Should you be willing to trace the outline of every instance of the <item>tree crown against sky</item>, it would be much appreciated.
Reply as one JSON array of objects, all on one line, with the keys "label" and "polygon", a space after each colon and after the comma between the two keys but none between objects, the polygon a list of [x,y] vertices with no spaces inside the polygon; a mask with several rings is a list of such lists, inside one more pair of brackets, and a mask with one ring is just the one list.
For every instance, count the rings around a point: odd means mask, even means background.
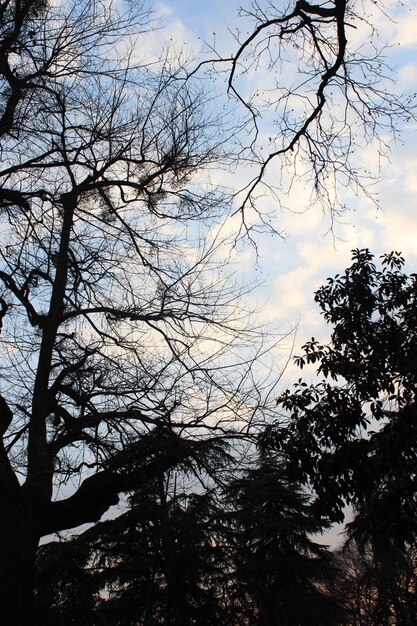
[{"label": "tree crown against sky", "polygon": [[352,534],[383,549],[391,545],[401,550],[415,541],[416,499],[415,495],[416,459],[415,413],[416,409],[416,275],[403,273],[404,258],[397,252],[384,255],[378,267],[369,249],[353,251],[352,265],[342,274],[338,274],[317,291],[315,298],[332,330],[330,344],[322,345],[314,338],[304,345],[304,354],[296,358],[300,368],[313,363],[321,380],[310,385],[300,378],[293,389],[286,390],[278,399],[278,404],[287,415],[288,422],[272,427],[271,434],[289,462],[290,474],[313,488],[318,497],[317,504],[318,511],[342,522],[346,502],[354,505],[357,516],[351,527]]},{"label": "tree crown against sky", "polygon": [[41,536],[97,520],[124,493],[176,464],[187,462],[201,471],[224,455],[223,437],[236,436],[253,418],[261,402],[262,388],[254,384],[253,358],[264,351],[264,333],[252,325],[238,301],[242,291],[224,263],[222,224],[231,206],[222,193],[194,175],[217,160],[223,151],[218,121],[207,113],[207,96],[196,86],[178,80],[178,59],[167,58],[156,64],[137,64],[127,52],[139,33],[152,25],[145,3],[115,5],[91,1],[58,4],[26,1],[0,3],[0,24],[2,39],[0,142],[1,160],[1,340],[2,356],[0,413],[1,553],[1,620],[29,623],[35,550]]},{"label": "tree crown against sky", "polygon": [[391,142],[399,137],[401,130],[415,120],[415,89],[404,92],[395,84],[395,75],[387,60],[387,53],[393,43],[379,39],[377,25],[382,14],[388,22],[395,12],[391,6],[387,8],[381,3],[362,3],[358,5],[348,0],[337,0],[324,3],[299,2],[255,2],[243,4],[240,12],[241,22],[230,26],[236,40],[231,55],[224,54],[221,44],[213,45],[215,56],[201,63],[199,70],[212,66],[225,80],[230,97],[245,118],[246,136],[240,157],[246,161],[250,172],[238,196],[241,208],[251,208],[258,212],[263,195],[272,196],[277,204],[285,207],[285,198],[301,180],[305,203],[317,203],[335,216],[346,207],[349,195],[368,195],[378,202],[373,186],[379,172],[372,165],[360,166],[356,155],[371,144],[378,155],[388,154]]},{"label": "tree crown against sky", "polygon": [[[327,323],[332,326],[330,342],[323,345],[314,338],[303,346],[303,354],[295,358],[300,369],[313,364],[320,381],[310,384],[301,378],[278,398],[277,402],[281,416],[263,435],[263,445],[283,456],[290,478],[303,484],[316,495],[313,508],[318,519],[325,518],[340,522],[353,515],[346,527],[347,549],[365,551],[370,558],[356,585],[364,591],[367,609],[360,599],[355,610],[365,612],[371,623],[412,624],[415,618],[415,565],[413,557],[416,541],[417,500],[416,495],[417,460],[416,438],[416,274],[407,274],[403,271],[405,260],[399,252],[386,253],[378,263],[368,249],[353,251],[352,264],[342,273],[330,278],[316,293],[315,298]],[[347,514],[346,504],[352,505]]]},{"label": "tree crown against sky", "polygon": [[[87,2],[67,7],[38,8],[26,16],[36,35],[27,27],[17,37],[23,51],[10,71],[19,76],[21,98],[13,112],[13,130],[4,134],[2,148],[3,235],[8,241],[3,253],[2,284],[3,344],[10,362],[3,371],[3,390],[14,409],[13,429],[6,434],[6,448],[20,465],[28,445],[29,482],[50,492],[51,460],[54,456],[57,474],[65,476],[95,462],[84,456],[86,447],[100,465],[124,444],[162,421],[168,428],[176,423],[179,431],[191,425],[205,429],[215,425],[214,397],[227,423],[233,402],[240,406],[239,418],[244,421],[245,377],[251,378],[250,359],[243,358],[239,395],[233,392],[237,348],[244,334],[258,335],[237,305],[239,286],[217,266],[222,239],[214,231],[229,209],[225,197],[214,189],[200,189],[189,178],[219,156],[218,125],[202,113],[207,103],[201,91],[180,83],[172,67],[126,66],[111,52],[126,39],[126,29],[141,29],[149,16],[142,10],[121,16],[102,5]],[[5,112],[13,96],[11,88],[5,91]],[[62,451],[72,448],[69,458]]]},{"label": "tree crown against sky", "polygon": [[[221,440],[239,430],[246,436],[262,403],[263,385],[255,383],[255,357],[264,354],[264,338],[238,306],[239,289],[231,280],[221,255],[222,231],[218,225],[234,211],[222,192],[202,182],[203,170],[224,155],[224,139],[215,117],[207,117],[207,97],[180,66],[178,58],[159,60],[158,64],[138,63],[127,47],[149,23],[150,14],[145,4],[112,4],[90,1],[63,3],[8,1],[0,3],[1,51],[0,194],[3,246],[1,253],[1,307],[3,362],[0,407],[0,474],[4,515],[0,518],[2,619],[28,621],[34,554],[40,536],[98,519],[122,494],[176,464],[188,462],[210,473],[213,461],[221,465],[224,448]],[[71,495],[57,492],[57,487],[73,479]]]}]

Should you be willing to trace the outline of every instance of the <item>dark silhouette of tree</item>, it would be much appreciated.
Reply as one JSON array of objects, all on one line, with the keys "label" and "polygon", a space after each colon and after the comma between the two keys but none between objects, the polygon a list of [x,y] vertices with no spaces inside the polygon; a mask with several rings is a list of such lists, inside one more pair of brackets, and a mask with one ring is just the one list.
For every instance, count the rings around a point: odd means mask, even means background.
[{"label": "dark silhouette of tree", "polygon": [[[402,125],[415,116],[415,94],[400,94],[393,89],[393,72],[387,65],[385,42],[380,43],[371,12],[384,12],[386,20],[390,19],[381,3],[356,3],[349,0],[331,0],[322,3],[299,0],[284,2],[254,0],[240,11],[246,22],[232,30],[236,37],[237,45],[233,55],[224,57],[220,53],[210,60],[205,60],[199,67],[211,65],[222,75],[226,75],[229,95],[247,115],[245,128],[251,138],[240,156],[253,166],[254,176],[240,193],[242,211],[250,206],[256,211],[256,199],[266,192],[276,191],[276,202],[283,203],[283,190],[289,190],[294,182],[294,172],[298,172],[305,186],[310,181],[312,202],[317,202],[334,214],[344,206],[343,188],[348,187],[369,195],[367,183],[376,173],[353,165],[355,152],[372,141],[384,155],[389,149],[387,134],[396,136]],[[277,161],[282,172],[278,186],[268,172]],[[255,72],[257,81],[250,81]]]},{"label": "dark silhouette of tree", "polygon": [[308,497],[298,488],[288,481],[284,467],[273,456],[262,454],[254,468],[246,472],[244,476],[233,481],[227,493],[230,504],[229,523],[234,533],[233,554],[237,584],[237,592],[241,597],[240,604],[245,607],[247,624],[269,626],[280,624],[288,626],[338,624],[342,613],[337,601],[328,591],[328,585],[337,572],[332,557],[326,547],[315,542],[311,536],[322,531],[326,526],[325,521],[318,521],[312,516]]},{"label": "dark silhouette of tree", "polygon": [[[379,608],[393,604],[398,624],[410,624],[410,611],[398,592],[398,584],[404,573],[404,556],[416,542],[417,516],[416,480],[417,458],[416,405],[417,321],[416,274],[407,275],[403,272],[404,258],[396,252],[383,256],[381,266],[377,267],[368,249],[354,251],[352,265],[342,274],[330,279],[316,294],[315,298],[321,308],[325,318],[333,327],[330,344],[321,346],[314,338],[304,346],[304,354],[296,359],[300,367],[310,363],[315,364],[322,381],[309,386],[300,379],[293,390],[288,390],[277,400],[288,416],[288,423],[279,422],[267,433],[266,442],[279,449],[286,459],[292,478],[310,486],[317,495],[315,506],[317,514],[327,514],[334,520],[343,521],[345,503],[354,505],[355,519],[349,526],[349,534],[360,545],[369,547],[378,577]],[[385,623],[389,609],[377,617],[377,623]]]},{"label": "dark silhouette of tree", "polygon": [[[223,540],[218,504],[211,492],[199,493],[179,491],[177,484],[185,479],[177,473],[174,477],[156,479],[131,496],[128,511],[114,520],[100,523],[69,542],[47,544],[39,550],[38,565],[37,603],[40,624],[60,624],[85,623],[123,625],[139,624],[143,625],[200,626],[238,624],[232,618],[233,612],[227,602],[228,552]],[[76,612],[69,610],[75,598],[75,607],[80,606],[82,618],[77,623]]]},{"label": "dark silhouette of tree", "polygon": [[[219,226],[230,210],[222,195],[202,180],[202,168],[215,162],[222,151],[218,122],[207,117],[207,96],[195,87],[178,80],[181,69],[176,58],[139,64],[140,33],[152,26],[145,3],[116,4],[87,0],[64,2],[0,1],[0,148],[1,152],[0,183],[1,249],[0,253],[1,381],[0,412],[0,621],[2,625],[31,623],[35,555],[40,536],[98,520],[119,497],[179,463],[204,464],[210,437],[229,436],[238,415],[240,425],[255,412],[261,394],[253,386],[252,360],[262,335],[248,325],[248,318],[236,302],[240,291],[223,266]],[[254,353],[239,349],[250,335]],[[192,176],[200,171],[199,185]]]},{"label": "dark silhouette of tree", "polygon": [[361,549],[352,541],[336,552],[336,556],[339,568],[339,574],[336,580],[334,581],[335,591],[343,601],[345,612],[345,619],[342,623],[347,626],[372,626],[376,623],[374,617],[374,610],[376,595],[376,591],[373,574],[373,560],[369,550]]},{"label": "dark silhouette of tree", "polygon": [[[261,461],[239,479],[235,478],[223,493],[218,487],[201,494],[178,488],[182,476],[178,473],[150,481],[130,498],[128,511],[115,519],[100,523],[68,542],[47,544],[40,549],[38,560],[37,605],[40,623],[66,626],[75,622],[126,626],[131,624],[185,626],[277,624],[300,625],[339,624],[343,614],[338,600],[330,591],[337,569],[332,555],[325,546],[315,543],[310,537],[326,526],[312,517],[307,497],[287,481],[283,467],[273,459],[263,456]],[[74,611],[68,610],[74,601]]]},{"label": "dark silhouette of tree", "polygon": [[401,624],[412,624],[416,613],[416,600],[417,566],[415,546],[408,548],[402,559],[401,571],[397,570],[397,576],[395,588],[391,588],[391,595],[387,595],[387,590],[384,585],[384,576],[380,569],[380,565],[374,561],[371,546],[357,545],[354,540],[349,540],[344,547],[338,551],[337,556],[339,567],[339,575],[335,583],[335,592],[343,599],[346,617],[342,624],[349,626],[372,626],[376,624],[392,625]]},{"label": "dark silhouette of tree", "polygon": [[38,555],[38,566],[35,578],[35,604],[36,608],[35,617],[35,626],[67,626],[72,625],[83,626],[89,624],[106,624],[105,620],[101,617],[97,607],[100,601],[100,582],[91,573],[92,564],[91,559],[91,546],[80,538],[78,541],[52,542],[40,547]]}]

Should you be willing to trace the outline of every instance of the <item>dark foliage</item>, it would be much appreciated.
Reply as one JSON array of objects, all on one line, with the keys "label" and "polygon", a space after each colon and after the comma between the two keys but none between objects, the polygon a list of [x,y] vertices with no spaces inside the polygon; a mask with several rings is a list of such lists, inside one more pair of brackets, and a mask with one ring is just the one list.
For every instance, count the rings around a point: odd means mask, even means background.
[{"label": "dark foliage", "polygon": [[315,504],[316,515],[327,514],[332,520],[343,521],[346,503],[353,505],[355,517],[348,527],[349,537],[372,552],[373,574],[379,598],[375,623],[384,623],[393,612],[398,624],[409,624],[415,602],[411,594],[404,596],[400,589],[408,568],[406,555],[417,539],[417,408],[416,403],[417,383],[417,275],[403,273],[404,260],[399,252],[383,255],[380,266],[376,265],[372,254],[367,250],[354,250],[352,265],[343,274],[330,279],[316,294],[316,299],[327,322],[333,326],[330,344],[321,346],[314,338],[304,346],[304,354],[296,359],[301,369],[308,364],[315,364],[321,381],[310,386],[300,379],[293,390],[287,390],[277,401],[289,416],[288,425],[279,423],[267,432],[263,443],[268,447],[277,448],[287,461],[290,475],[313,489],[317,497]]},{"label": "dark foliage", "polygon": [[[142,625],[203,626],[231,624],[231,611],[226,602],[227,562],[225,547],[220,543],[218,512],[214,499],[210,494],[176,493],[166,480],[161,479],[148,484],[147,488],[132,495],[129,510],[114,520],[102,522],[68,543],[55,543],[41,548],[39,554],[37,608],[42,624],[99,624],[127,626],[134,624]],[[81,611],[81,619],[73,623],[74,614],[67,611],[74,589]],[[89,596],[87,602],[77,595],[77,589]],[[58,562],[62,559],[65,566],[61,569]],[[65,568],[67,554],[70,566]],[[56,558],[55,562],[49,558],[51,554]]]},{"label": "dark foliage", "polygon": [[229,521],[234,540],[234,551],[235,573],[240,594],[246,598],[249,624],[267,626],[327,625],[340,623],[341,611],[337,602],[328,592],[330,582],[337,572],[332,556],[326,547],[315,542],[311,537],[326,528],[326,523],[316,521],[312,515],[309,500],[296,486],[288,481],[284,467],[271,456],[262,454],[256,467],[246,472],[243,477],[232,482],[228,492],[230,503]]},{"label": "dark foliage", "polygon": [[[132,496],[128,511],[116,519],[99,524],[67,543],[56,543],[45,546],[39,550],[37,608],[42,624],[70,625],[76,615],[80,624],[160,626],[212,626],[273,625],[277,623],[290,626],[305,625],[338,624],[342,614],[339,604],[331,595],[330,589],[337,570],[334,559],[325,547],[314,542],[309,536],[325,527],[312,517],[307,498],[287,482],[283,468],[271,459],[264,459],[241,478],[233,480],[221,499],[219,489],[201,494],[180,492],[177,485],[184,479],[178,475],[156,481]],[[75,597],[74,612],[67,610]]]},{"label": "dark foliage", "polygon": [[287,458],[292,476],[312,486],[318,496],[317,507],[337,520],[343,520],[343,507],[346,502],[353,503],[359,515],[354,530],[364,538],[372,535],[382,543],[394,542],[398,547],[415,539],[417,446],[416,398],[417,362],[417,276],[402,273],[404,260],[398,252],[383,256],[381,268],[377,268],[369,250],[356,250],[353,256],[353,265],[343,274],[330,279],[315,295],[326,320],[333,328],[329,345],[321,345],[314,339],[304,346],[304,355],[296,359],[301,368],[308,363],[316,364],[318,375],[322,375],[323,381],[309,386],[300,379],[293,391],[287,390],[277,401],[290,415],[288,425],[273,427],[268,434]]}]

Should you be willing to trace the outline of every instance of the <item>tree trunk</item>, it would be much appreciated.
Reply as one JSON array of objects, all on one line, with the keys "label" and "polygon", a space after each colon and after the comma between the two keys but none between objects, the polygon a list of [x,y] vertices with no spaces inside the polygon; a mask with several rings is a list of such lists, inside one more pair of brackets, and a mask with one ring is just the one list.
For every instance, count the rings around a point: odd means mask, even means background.
[{"label": "tree trunk", "polygon": [[34,577],[36,553],[38,540],[36,536],[35,526],[32,522],[29,509],[21,498],[19,503],[7,503],[11,506],[3,506],[0,515],[0,626],[32,626],[34,622]]}]

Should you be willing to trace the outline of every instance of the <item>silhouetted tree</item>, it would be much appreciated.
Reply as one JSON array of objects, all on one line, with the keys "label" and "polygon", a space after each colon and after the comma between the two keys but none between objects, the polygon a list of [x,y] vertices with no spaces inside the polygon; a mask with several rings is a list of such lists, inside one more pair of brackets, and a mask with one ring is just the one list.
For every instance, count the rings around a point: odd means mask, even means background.
[{"label": "silhouetted tree", "polygon": [[[0,430],[0,621],[2,625],[31,623],[35,555],[40,536],[97,520],[118,498],[118,494],[135,488],[186,458],[203,462],[204,439],[210,435],[230,433],[236,417],[252,416],[260,395],[254,388],[249,353],[227,352],[258,332],[249,328],[246,316],[236,304],[237,287],[216,269],[221,260],[219,222],[228,215],[228,202],[202,178],[201,169],[217,159],[222,150],[217,121],[207,116],[207,97],[195,87],[180,81],[178,59],[160,59],[158,63],[140,62],[140,33],[153,25],[145,3],[111,3],[88,0],[61,2],[10,0],[0,3],[0,206],[1,228],[0,272],[1,364]],[[201,189],[192,177],[199,170]]]},{"label": "silhouetted tree", "polygon": [[[345,503],[353,504],[356,519],[349,525],[349,532],[359,545],[367,545],[371,548],[375,572],[379,573],[378,592],[390,604],[398,600],[395,612],[399,624],[411,624],[408,609],[396,590],[404,571],[404,556],[416,540],[417,504],[416,490],[417,460],[416,386],[417,362],[417,286],[415,274],[407,275],[403,272],[404,258],[396,252],[383,256],[381,266],[377,267],[369,250],[355,250],[352,265],[342,274],[330,279],[315,295],[327,321],[333,325],[330,344],[321,346],[314,338],[304,346],[304,354],[296,359],[301,368],[308,363],[316,364],[323,381],[310,385],[300,380],[293,390],[287,390],[277,401],[289,414],[288,423],[280,422],[270,429],[265,439],[285,456],[291,477],[310,486],[318,496],[315,505],[317,514],[328,514],[333,520],[343,521]],[[383,624],[384,617],[376,617]]]},{"label": "silhouetted tree", "polygon": [[341,610],[336,600],[331,597],[327,586],[337,572],[332,557],[326,547],[315,542],[311,536],[320,532],[326,527],[326,523],[318,521],[312,516],[308,498],[293,484],[288,481],[284,466],[272,456],[262,453],[258,463],[241,478],[235,480],[227,491],[230,504],[229,522],[234,536],[233,551],[238,594],[241,598],[240,602],[249,613],[245,616],[248,624],[268,626],[279,624],[288,626],[338,624],[341,617]]},{"label": "silhouetted tree", "polygon": [[347,618],[342,623],[347,626],[373,626],[377,624],[385,625],[412,624],[416,614],[417,588],[417,563],[415,546],[409,548],[402,556],[401,570],[397,567],[395,585],[392,585],[392,574],[388,571],[389,589],[383,583],[387,573],[382,572],[379,563],[374,560],[371,545],[359,545],[351,539],[338,551],[337,556],[339,567],[339,575],[335,583],[335,591],[343,600]]},{"label": "silhouetted tree", "polygon": [[38,565],[35,577],[35,626],[83,626],[89,624],[105,624],[97,610],[100,600],[100,581],[95,577],[91,575],[93,564],[91,559],[92,547],[80,537],[78,541],[52,542],[42,546],[38,552]]},{"label": "silhouetted tree", "polygon": [[[178,490],[177,484],[184,479],[177,473],[175,477],[155,479],[130,497],[128,511],[114,520],[100,523],[71,541],[46,545],[41,548],[38,560],[37,606],[40,624],[63,624],[82,623],[155,626],[164,624],[174,626],[201,626],[234,624],[232,611],[227,599],[228,559],[218,507],[211,493],[189,493]],[[77,610],[69,611],[71,602],[80,609],[81,619],[77,618]]]},{"label": "silhouetted tree", "polygon": [[[234,479],[221,498],[219,488],[198,494],[177,489],[182,477],[178,474],[149,482],[131,497],[128,511],[114,520],[100,523],[69,542],[49,544],[39,549],[37,603],[39,624],[58,624],[65,626],[81,621],[97,624],[158,626],[164,624],[174,626],[219,624],[228,626],[281,624],[300,625],[338,624],[343,615],[339,602],[330,592],[336,571],[334,559],[325,546],[315,543],[310,536],[326,527],[312,517],[307,497],[287,481],[282,465],[263,455],[261,462],[239,479]],[[68,611],[72,601],[75,610]]]},{"label": "silhouetted tree", "polygon": [[355,542],[351,541],[336,552],[336,557],[340,574],[334,582],[335,591],[343,601],[345,612],[345,619],[342,623],[347,626],[372,626],[376,623],[374,617],[374,609],[377,592],[373,575],[373,560],[369,550],[363,547],[359,549]]}]

